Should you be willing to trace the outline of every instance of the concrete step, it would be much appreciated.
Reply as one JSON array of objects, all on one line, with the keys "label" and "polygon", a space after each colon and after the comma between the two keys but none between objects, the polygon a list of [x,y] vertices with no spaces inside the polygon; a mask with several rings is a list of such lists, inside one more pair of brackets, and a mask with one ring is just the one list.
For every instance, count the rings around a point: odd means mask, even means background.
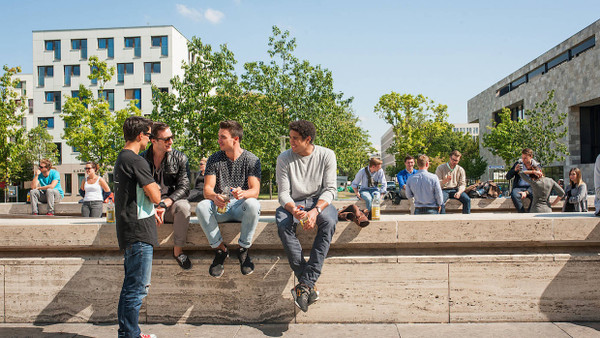
[{"label": "concrete step", "polygon": [[[305,314],[294,306],[290,289],[297,283],[281,247],[273,218],[261,218],[251,253],[256,266],[255,272],[248,276],[241,275],[235,254],[226,261],[224,276],[218,279],[209,276],[208,268],[214,257],[198,224],[194,222],[190,227],[186,251],[192,259],[193,268],[184,272],[172,257],[172,227],[167,224],[159,228],[161,246],[155,251],[150,292],[143,305],[140,317],[143,323],[175,324],[180,323],[415,323],[525,322],[540,321],[600,321],[600,292],[597,282],[600,278],[600,219],[590,213],[558,214],[463,214],[415,216],[384,215],[383,219],[362,229],[350,222],[339,222],[317,286],[321,297]],[[122,256],[116,245],[115,225],[77,217],[38,217],[25,218],[0,218],[0,283],[0,320],[6,323],[115,322],[118,300],[123,274]],[[235,248],[240,224],[228,223],[223,225],[224,240]],[[315,232],[299,231],[300,240],[307,254]]]},{"label": "concrete step", "polygon": [[[482,199],[478,198],[471,200],[471,206],[472,212],[516,212],[516,211],[510,198]],[[74,202],[63,202],[55,205],[55,211],[56,215],[65,216],[76,216],[81,215],[81,204]],[[25,215],[31,214],[31,205],[24,203],[5,203],[0,209],[0,214]],[[407,200],[402,200],[399,205],[395,205],[386,199],[382,204],[381,209],[382,213],[405,214],[409,214],[409,204]],[[275,211],[279,206],[278,200],[260,200],[261,206],[261,213],[264,215],[274,215]],[[463,207],[459,201],[450,199],[447,203],[446,210],[450,213],[460,213]],[[332,203],[338,209],[351,204],[357,203],[361,208],[365,208],[364,201],[348,200],[337,200]],[[594,196],[588,196],[588,206],[590,210],[595,210],[594,205]],[[47,211],[47,204],[40,204],[39,207],[40,214],[45,214]],[[562,201],[552,208],[555,211],[560,211],[562,208]],[[195,208],[198,203],[191,203],[192,209],[192,214],[195,215]],[[106,211],[106,203],[103,210]],[[529,204],[527,199],[525,205]]]}]

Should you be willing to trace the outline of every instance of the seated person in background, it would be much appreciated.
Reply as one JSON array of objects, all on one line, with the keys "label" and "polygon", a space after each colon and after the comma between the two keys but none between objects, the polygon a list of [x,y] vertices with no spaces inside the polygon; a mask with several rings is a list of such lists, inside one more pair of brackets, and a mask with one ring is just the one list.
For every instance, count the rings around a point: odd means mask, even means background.
[{"label": "seated person in background", "polygon": [[[587,186],[585,182],[583,182],[581,172],[579,168],[572,168],[569,173],[569,183],[566,185],[565,190],[564,202],[562,212],[588,212],[587,199]],[[557,198],[552,205],[556,204],[559,200]]]},{"label": "seated person in background", "polygon": [[80,189],[84,192],[84,196],[81,211],[83,217],[91,217],[98,218],[102,216],[103,192],[109,192],[110,188],[104,179],[96,174],[100,166],[94,162],[89,161],[85,165],[86,178],[82,181]]},{"label": "seated person in background", "polygon": [[[519,171],[520,177],[531,185],[533,196],[532,204],[530,210],[531,213],[539,213],[552,212],[551,206],[549,202],[549,198],[552,190],[554,189],[558,195],[552,204],[556,204],[559,199],[564,196],[564,191],[552,178],[545,177],[540,167],[537,167],[532,170],[523,170]],[[532,179],[529,175],[536,177]]]},{"label": "seated person in background", "polygon": [[54,207],[55,203],[59,203],[64,196],[64,193],[60,183],[60,175],[58,171],[52,168],[51,161],[47,159],[41,159],[39,166],[39,170],[34,168],[34,175],[31,187],[30,195],[32,207],[32,215],[38,215],[38,203],[48,203],[48,211],[46,215],[54,216]]},{"label": "seated person in background", "polygon": [[[387,184],[384,171],[381,167],[382,161],[377,158],[371,158],[368,166],[359,170],[351,185],[356,194],[357,197],[365,201],[368,212],[368,218],[371,219],[371,206],[374,193],[378,191],[382,197],[387,190]],[[357,188],[360,184],[360,190]]]},{"label": "seated person in background", "polygon": [[413,156],[407,155],[404,161],[405,169],[401,171],[397,174],[397,178],[399,185],[400,193],[400,197],[409,201],[410,209],[410,213],[414,215],[414,198],[407,198],[406,191],[406,183],[409,177],[417,173],[417,169],[414,169],[415,161]]},{"label": "seated person in background", "polygon": [[443,201],[442,191],[438,177],[428,171],[428,169],[430,164],[428,155],[419,155],[417,159],[417,163],[419,171],[408,179],[406,185],[407,198],[414,198],[415,208],[415,215],[424,214],[439,214]]},{"label": "seated person in background", "polygon": [[470,214],[470,197],[464,192],[466,188],[466,174],[464,169],[458,164],[462,155],[458,150],[455,150],[450,153],[450,161],[437,167],[436,174],[439,178],[442,189],[443,197],[443,203],[441,207],[441,214],[445,214],[445,204],[448,199],[451,198],[459,200],[462,204],[462,214]]},{"label": "seated person in background", "polygon": [[204,198],[204,179],[205,179],[204,175],[206,167],[207,160],[206,156],[200,160],[199,166],[199,170],[198,175],[196,179],[194,189],[191,190],[188,199],[189,202],[201,202]]},{"label": "seated person in background", "polygon": [[[533,168],[541,165],[533,159],[533,150],[526,148],[522,150],[521,159],[518,160],[506,174],[506,179],[510,180],[514,178],[512,191],[511,192],[511,198],[515,207],[520,214],[526,212],[522,201],[523,199],[528,198],[532,201],[532,191],[529,183],[521,179],[518,173],[523,170],[533,170]],[[530,206],[528,210],[531,208],[531,203]]]}]

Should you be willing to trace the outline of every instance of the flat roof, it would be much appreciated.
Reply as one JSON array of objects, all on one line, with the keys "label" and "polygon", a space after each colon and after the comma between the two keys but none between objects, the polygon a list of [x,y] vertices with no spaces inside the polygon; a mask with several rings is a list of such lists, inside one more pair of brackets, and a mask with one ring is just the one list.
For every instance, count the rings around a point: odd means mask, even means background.
[{"label": "flat roof", "polygon": [[78,31],[101,30],[124,29],[150,28],[155,28],[170,27],[174,29],[185,38],[188,40],[187,37],[180,32],[175,26],[171,25],[150,25],[146,26],[139,26],[117,27],[111,27],[89,28],[66,29],[35,30],[33,30],[32,33],[41,32],[57,32]]}]

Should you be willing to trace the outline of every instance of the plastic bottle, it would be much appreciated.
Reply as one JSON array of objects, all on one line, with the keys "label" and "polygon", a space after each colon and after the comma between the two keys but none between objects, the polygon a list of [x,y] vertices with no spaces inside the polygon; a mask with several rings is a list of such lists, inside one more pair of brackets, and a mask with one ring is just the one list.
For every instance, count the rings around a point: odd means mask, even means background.
[{"label": "plastic bottle", "polygon": [[[233,190],[232,188],[228,187],[226,187],[224,191],[221,195],[221,196],[226,203],[230,203],[229,202],[231,199],[231,193]],[[221,214],[225,213],[227,210],[228,205],[227,204],[223,207],[221,207],[217,208],[217,212]]]},{"label": "plastic bottle", "polygon": [[371,209],[371,215],[372,220],[380,220],[381,201],[379,192],[374,192],[373,197]]},{"label": "plastic bottle", "polygon": [[115,223],[116,219],[115,214],[115,207],[114,202],[112,198],[109,198],[108,200],[106,216],[106,222],[109,223]]},{"label": "plastic bottle", "polygon": [[[306,229],[306,227],[308,220],[308,216],[306,216],[299,220],[299,222],[303,229]],[[304,206],[299,206],[299,209],[303,211],[305,210]]]}]

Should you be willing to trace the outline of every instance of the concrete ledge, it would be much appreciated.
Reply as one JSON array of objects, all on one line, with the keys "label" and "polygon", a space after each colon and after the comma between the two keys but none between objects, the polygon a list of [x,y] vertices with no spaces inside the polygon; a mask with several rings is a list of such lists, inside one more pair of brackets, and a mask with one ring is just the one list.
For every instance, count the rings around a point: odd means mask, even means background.
[{"label": "concrete ledge", "polygon": [[[498,212],[517,213],[510,198],[484,199],[479,198],[471,200],[471,204],[472,212]],[[0,215],[31,215],[31,205],[24,203],[5,203],[0,210]],[[55,205],[55,214],[61,216],[81,216],[81,204],[76,202],[63,202]],[[402,200],[399,205],[393,205],[390,200],[385,200],[380,208],[383,214],[409,214],[409,204],[407,200]],[[278,200],[260,200],[261,206],[261,214],[266,215],[274,215],[279,205]],[[459,201],[451,199],[447,203],[446,208],[449,213],[460,213],[462,209],[462,205]],[[361,208],[365,208],[364,201],[348,200],[337,200],[332,203],[338,209],[347,205],[357,203]],[[594,196],[588,196],[588,206],[590,211],[595,210],[594,205]],[[47,204],[39,204],[40,215],[47,213]],[[557,211],[561,211],[563,202],[561,200],[552,210]],[[195,208],[198,203],[191,203],[192,207],[192,214],[195,215]],[[104,213],[106,210],[106,203],[104,206]],[[528,199],[525,204],[528,205]]]},{"label": "concrete ledge", "polygon": [[[480,214],[464,215],[460,214],[413,216],[383,215],[382,221],[373,221],[367,228],[361,228],[351,222],[344,221],[338,223],[331,245],[331,249],[408,248],[424,248],[458,246],[475,247],[502,246],[518,246],[522,247],[547,245],[600,245],[600,218],[594,217],[592,213],[557,213],[555,214],[512,214],[508,217],[502,214]],[[39,217],[15,219],[0,218],[0,250],[79,250],[83,249],[96,250],[118,250],[115,225],[88,218]],[[253,248],[263,250],[278,250],[282,249],[273,217],[261,217],[254,238]],[[193,217],[188,233],[186,248],[194,250],[206,250],[210,249],[206,238],[197,220]],[[239,223],[227,223],[221,225],[221,231],[226,243],[235,247],[239,238]],[[172,248],[173,224],[164,224],[159,229],[159,240],[161,247]],[[298,228],[298,234],[303,247],[310,248],[316,229],[308,232]]]},{"label": "concrete ledge", "polygon": [[[597,282],[600,278],[600,219],[590,214],[497,214],[405,216],[387,215],[363,229],[350,222],[339,222],[318,285],[321,299],[304,314],[294,306],[290,290],[296,281],[281,247],[273,218],[263,217],[256,232],[252,253],[256,268],[252,275],[242,277],[235,254],[226,261],[224,277],[215,280],[207,273],[213,257],[199,224],[191,223],[187,249],[194,267],[186,272],[171,257],[172,225],[163,225],[159,232],[161,245],[155,252],[150,293],[144,302],[140,317],[141,323],[415,323],[444,323],[518,321],[600,321],[600,290]],[[119,293],[123,275],[122,256],[117,247],[114,224],[101,223],[94,219],[38,216],[33,218],[0,218],[0,284],[0,318],[6,322],[20,323],[93,322],[115,322]],[[223,226],[224,240],[236,247],[240,224],[229,223]],[[314,233],[298,230],[304,249],[310,248]]]}]

